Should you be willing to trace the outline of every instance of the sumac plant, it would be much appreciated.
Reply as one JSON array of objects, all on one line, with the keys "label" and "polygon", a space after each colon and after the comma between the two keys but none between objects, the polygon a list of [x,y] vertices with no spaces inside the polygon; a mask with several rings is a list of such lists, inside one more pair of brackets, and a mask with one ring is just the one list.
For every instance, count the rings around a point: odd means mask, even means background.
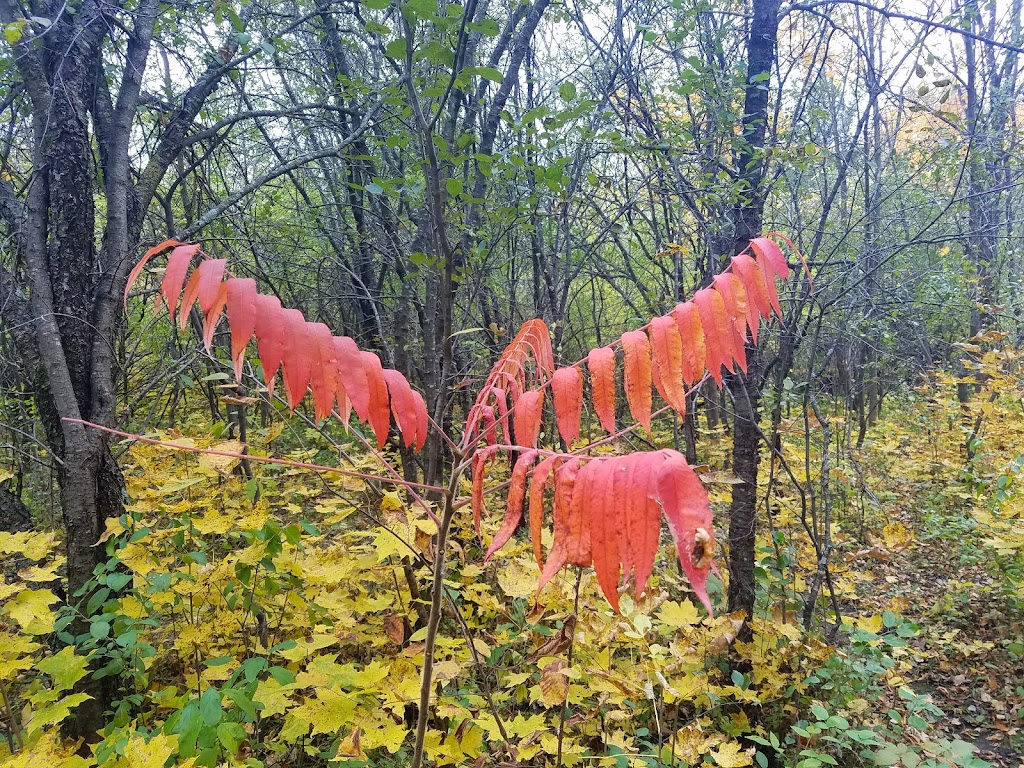
[{"label": "sumac plant", "polygon": [[[593,568],[604,595],[617,612],[622,585],[633,583],[637,595],[643,592],[654,565],[664,515],[682,567],[698,599],[711,611],[706,582],[715,549],[711,507],[701,482],[680,452],[659,449],[619,456],[592,456],[591,449],[638,427],[650,430],[653,416],[670,408],[685,415],[687,392],[709,376],[721,384],[723,371],[745,371],[747,339],[756,343],[759,326],[774,313],[781,318],[776,279],[790,274],[786,259],[776,241],[761,236],[689,300],[573,364],[557,367],[547,326],[538,318],[525,323],[492,368],[466,418],[461,437],[445,436],[453,458],[448,485],[435,488],[405,481],[391,466],[393,477],[373,477],[441,501],[434,560],[413,765],[421,766],[430,707],[434,653],[442,607],[447,537],[454,514],[470,505],[478,532],[485,505],[486,468],[501,456],[514,459],[510,482],[500,487],[506,496],[504,519],[487,552],[488,558],[505,545],[519,528],[525,507],[534,554],[541,569],[539,589],[566,565]],[[230,331],[230,356],[236,377],[241,383],[245,357],[254,346],[268,395],[280,377],[288,407],[293,409],[309,394],[317,420],[336,417],[348,426],[353,414],[374,433],[378,460],[393,424],[407,449],[422,450],[431,424],[423,398],[400,372],[384,368],[377,354],[359,349],[351,338],[334,335],[326,325],[307,321],[300,311],[283,307],[276,297],[259,293],[255,280],[230,276],[225,260],[210,258],[197,245],[166,241],[149,250],[130,275],[124,298],[151,258],[169,251],[158,299],[183,329],[197,304],[207,350],[222,318]],[[589,393],[590,407],[608,436],[580,447],[582,406]],[[550,404],[563,451],[539,445],[546,405]],[[620,428],[616,417],[620,370],[621,386],[633,423]],[[552,545],[545,554],[542,541],[548,497],[552,499]],[[460,480],[468,470],[473,478],[470,500],[459,498]],[[666,406],[654,411],[654,390]]]}]

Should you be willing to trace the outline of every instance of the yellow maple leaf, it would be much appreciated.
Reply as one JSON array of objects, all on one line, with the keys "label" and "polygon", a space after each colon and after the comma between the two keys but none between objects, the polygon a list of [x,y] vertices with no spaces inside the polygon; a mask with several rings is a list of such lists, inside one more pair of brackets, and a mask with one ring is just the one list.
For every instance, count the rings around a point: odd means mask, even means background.
[{"label": "yellow maple leaf", "polygon": [[53,630],[55,618],[53,611],[48,607],[52,604],[58,602],[58,598],[49,590],[39,590],[25,589],[18,593],[15,598],[4,606],[5,612],[18,622],[21,627],[26,633],[35,635],[48,633]]},{"label": "yellow maple leaf", "polygon": [[316,691],[315,698],[308,699],[301,705],[292,710],[293,715],[312,726],[312,733],[335,733],[341,730],[344,726],[349,725],[356,708],[355,700],[351,696],[325,688],[321,688]]},{"label": "yellow maple leaf", "polygon": [[745,751],[739,743],[735,741],[729,741],[719,746],[710,753],[714,759],[716,764],[722,768],[742,768],[753,763],[752,755],[754,750],[752,749]]},{"label": "yellow maple leaf", "polygon": [[69,646],[49,657],[41,660],[36,665],[38,669],[52,678],[54,688],[58,690],[68,690],[83,677],[87,674],[88,658],[84,656],[76,655],[73,647]]},{"label": "yellow maple leaf", "polygon": [[687,628],[700,623],[701,618],[693,603],[688,598],[680,604],[673,601],[668,601],[662,604],[658,614],[661,621],[671,627],[680,628]]},{"label": "yellow maple leaf", "polygon": [[[177,736],[168,736],[164,734],[158,734],[147,741],[143,736],[135,735],[130,738],[124,749],[124,758],[117,764],[126,768],[162,768],[169,758],[177,752]],[[187,760],[180,760],[175,763],[176,766],[189,766],[194,765],[195,759],[191,758]]]}]

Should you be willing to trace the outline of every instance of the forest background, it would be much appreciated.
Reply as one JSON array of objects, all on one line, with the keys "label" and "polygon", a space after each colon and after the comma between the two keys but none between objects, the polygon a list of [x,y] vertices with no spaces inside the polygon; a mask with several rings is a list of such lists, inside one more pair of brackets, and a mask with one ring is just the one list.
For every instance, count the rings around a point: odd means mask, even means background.
[{"label": "forest background", "polygon": [[[1024,526],[1016,478],[1023,464],[1024,388],[1019,379],[1022,3],[702,2],[423,0],[212,3],[1,0],[0,166],[0,517],[6,578],[0,588],[0,728],[9,765],[498,765],[1020,765],[1024,709]],[[595,457],[582,467],[683,456],[704,482],[687,488],[688,524],[714,511],[711,531],[695,523],[678,554],[666,536],[649,582],[636,567],[579,556],[538,591],[543,551],[560,552],[559,498],[553,531],[500,529],[499,515],[484,515],[477,533],[470,507],[525,509],[525,475],[508,476],[528,445],[500,412],[516,386],[490,372],[511,360],[555,395],[537,428],[543,450]],[[269,392],[265,349],[250,345],[229,297],[225,324],[202,292],[177,306],[189,264],[230,274],[284,306],[371,351],[388,385],[344,426],[287,358],[281,383]],[[664,317],[731,296],[723,324],[678,338],[702,351],[686,392],[668,385]],[[592,367],[558,376],[597,349],[618,349],[625,378],[600,391]],[[757,306],[742,256],[780,297],[774,322]],[[285,356],[312,345],[304,325],[283,325]],[[510,541],[484,562],[498,530]],[[614,523],[629,534],[631,506]],[[529,496],[547,497],[535,473]],[[154,441],[121,440],[103,427]],[[646,405],[635,383],[646,369]]]}]

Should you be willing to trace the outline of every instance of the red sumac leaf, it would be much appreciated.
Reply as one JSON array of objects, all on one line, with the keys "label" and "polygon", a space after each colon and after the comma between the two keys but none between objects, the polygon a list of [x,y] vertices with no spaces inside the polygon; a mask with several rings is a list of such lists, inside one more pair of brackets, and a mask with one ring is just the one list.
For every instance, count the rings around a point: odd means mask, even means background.
[{"label": "red sumac leaf", "polygon": [[731,373],[734,369],[733,360],[735,356],[733,346],[733,331],[725,313],[724,303],[719,293],[709,287],[695,293],[692,301],[698,310],[705,337],[705,345],[707,369],[718,384],[722,386],[722,374],[721,369],[724,365]]},{"label": "red sumac leaf", "polygon": [[[191,245],[179,245],[174,248],[168,258],[167,265],[161,285],[161,295],[171,317],[173,321],[186,276],[193,257],[199,249],[198,243]],[[160,303],[159,298],[155,304],[158,311]]]},{"label": "red sumac leaf", "polygon": [[484,507],[483,488],[485,477],[485,465],[498,450],[496,446],[487,446],[474,452],[471,462],[471,478],[472,482],[471,505],[475,531],[479,537],[481,530],[481,520]]},{"label": "red sumac leaf", "polygon": [[544,396],[544,390],[531,390],[523,393],[515,403],[513,407],[513,421],[516,443],[521,446],[536,448],[542,424]]},{"label": "red sumac leaf", "polygon": [[707,576],[711,566],[714,549],[712,513],[706,492],[698,477],[680,453],[665,450],[666,459],[658,472],[657,494],[668,523],[683,569],[695,593],[711,614],[712,608],[706,587]]},{"label": "red sumac leaf", "polygon": [[226,283],[221,282],[216,287],[217,291],[213,298],[208,310],[204,309],[203,340],[204,345],[207,351],[210,351],[216,327],[223,312],[226,306],[227,296]]},{"label": "red sumac leaf", "polygon": [[652,350],[653,372],[654,380],[658,386],[662,399],[682,416],[686,410],[686,394],[683,384],[682,355],[682,341],[675,318],[671,316],[659,316],[653,318],[648,328]]},{"label": "red sumac leaf", "polygon": [[688,385],[693,386],[704,376],[706,355],[705,346],[705,338],[698,310],[692,302],[686,302],[676,306],[672,313],[676,321],[680,336],[682,348],[682,365],[683,379]]},{"label": "red sumac leaf", "polygon": [[574,440],[579,436],[583,393],[582,375],[576,367],[567,367],[556,370],[550,379],[555,411],[556,425],[561,436],[567,446],[571,446]]},{"label": "red sumac leaf", "polygon": [[198,299],[200,303],[200,308],[204,316],[211,311],[214,304],[224,275],[226,271],[226,260],[222,259],[203,260],[192,273],[184,290],[178,312],[178,318],[179,326],[184,330],[188,321],[188,317],[193,305]]},{"label": "red sumac leaf", "polygon": [[764,270],[769,279],[773,275],[785,280],[791,273],[786,259],[779,246],[772,239],[765,237],[758,237],[750,241],[751,247],[757,255],[759,261],[763,260],[768,266]]},{"label": "red sumac leaf", "polygon": [[299,310],[287,308],[282,310],[280,314],[286,340],[283,357],[283,380],[289,409],[294,410],[305,396],[312,372],[312,345],[307,334],[307,324],[303,315]]},{"label": "red sumac leaf", "polygon": [[369,393],[370,412],[369,423],[376,436],[378,449],[382,449],[386,442],[390,424],[390,413],[387,387],[383,374],[383,368],[378,356],[372,352],[362,351],[361,356]]},{"label": "red sumac leaf", "polygon": [[506,544],[515,532],[521,522],[526,489],[526,480],[528,472],[540,454],[537,450],[529,450],[521,454],[514,466],[510,482],[508,493],[506,514],[502,524],[491,543],[485,556],[485,561],[490,559],[498,550]]},{"label": "red sumac leaf", "polygon": [[406,378],[398,371],[391,369],[384,369],[383,373],[390,397],[391,409],[396,425],[401,433],[406,448],[411,448],[417,439],[418,419],[416,411],[416,402],[412,394],[412,390]]},{"label": "red sumac leaf", "polygon": [[264,379],[269,395],[273,395],[274,379],[283,358],[285,341],[280,314],[282,310],[280,303],[276,296],[259,294],[255,298],[255,334],[257,342],[257,350],[263,370]]},{"label": "red sumac leaf", "polygon": [[544,490],[552,470],[557,467],[561,459],[557,456],[549,456],[536,465],[532,477],[529,504],[529,519],[531,540],[534,554],[539,567],[543,565],[542,541],[544,500]]},{"label": "red sumac leaf", "polygon": [[174,240],[166,240],[149,249],[145,253],[140,261],[131,270],[127,278],[123,296],[125,309],[127,309],[127,300],[130,290],[136,281],[150,259],[168,248],[181,245],[180,241]]},{"label": "red sumac leaf", "polygon": [[254,335],[256,324],[256,302],[257,288],[255,280],[248,278],[230,278],[226,283],[226,307],[231,336],[231,357],[237,382],[241,382],[241,374],[245,351],[249,341]]},{"label": "red sumac leaf", "polygon": [[335,355],[339,380],[347,395],[358,418],[365,423],[370,423],[371,406],[370,401],[370,389],[365,368],[365,364],[360,351],[354,340],[346,336],[334,337]]},{"label": "red sumac leaf", "polygon": [[603,428],[610,434],[615,432],[616,395],[615,380],[615,369],[616,363],[614,350],[608,347],[594,348],[588,354],[587,362],[591,385],[591,394],[594,407]]},{"label": "red sumac leaf", "polygon": [[652,377],[650,347],[647,336],[643,331],[631,331],[624,334],[621,339],[624,355],[624,379],[627,402],[634,419],[639,422],[649,433],[651,426],[652,392]]}]

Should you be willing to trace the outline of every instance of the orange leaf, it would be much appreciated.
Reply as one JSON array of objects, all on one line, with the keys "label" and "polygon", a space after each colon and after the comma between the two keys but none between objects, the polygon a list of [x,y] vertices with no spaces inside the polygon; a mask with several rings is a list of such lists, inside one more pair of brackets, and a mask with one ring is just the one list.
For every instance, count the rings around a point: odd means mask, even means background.
[{"label": "orange leaf", "polygon": [[184,330],[187,324],[189,312],[200,295],[204,297],[200,304],[204,315],[209,311],[215,301],[218,290],[226,270],[226,259],[204,260],[192,273],[184,290],[178,312],[178,320],[180,328]]},{"label": "orange leaf", "polygon": [[534,390],[523,393],[515,403],[513,407],[513,422],[516,444],[536,449],[542,424],[544,394],[544,390]]},{"label": "orange leaf", "polygon": [[705,288],[695,293],[692,301],[698,310],[705,337],[705,344],[707,368],[720,387],[722,383],[721,369],[723,364],[731,373],[734,369],[733,332],[725,313],[724,302],[716,290]]},{"label": "orange leaf", "polygon": [[314,407],[314,418],[319,421],[326,419],[331,415],[338,387],[333,339],[330,329],[324,323],[306,323],[307,340],[311,347],[311,362],[310,385]]},{"label": "orange leaf", "polygon": [[[210,351],[216,327],[223,312],[226,306],[227,296],[226,283],[221,282],[216,287],[216,292],[210,305],[208,310],[204,310],[203,340],[206,351]],[[202,304],[202,292],[200,295]]]},{"label": "orange leaf", "polygon": [[[713,278],[714,288],[721,294],[729,318],[735,331],[734,343],[738,348],[742,348],[746,345],[747,332],[750,316],[746,292],[741,279],[735,274],[731,272],[724,272],[717,275]],[[756,324],[751,326],[752,336],[756,340]],[[754,312],[754,318],[758,317]]]},{"label": "orange leaf", "polygon": [[763,271],[760,266],[753,258],[746,254],[741,254],[732,258],[732,268],[742,281],[748,298],[748,309],[752,306],[760,317],[767,319],[773,307],[777,307],[778,303],[777,292],[773,293],[769,289],[769,285],[774,289],[774,280],[767,280]]},{"label": "orange leaf", "polygon": [[551,386],[554,404],[556,423],[561,436],[567,446],[571,446],[573,441],[579,436],[583,393],[582,373],[575,367],[557,369],[551,377]]},{"label": "orange leaf", "polygon": [[616,457],[607,459],[596,459],[587,463],[577,475],[575,492],[591,511],[591,525],[590,532],[593,564],[598,583],[612,608],[619,613],[620,549],[620,535],[622,520],[627,516],[616,512],[626,509],[628,515],[633,510],[622,504],[627,465],[623,459]]},{"label": "orange leaf", "polygon": [[680,336],[682,347],[682,367],[683,379],[688,385],[693,386],[703,377],[705,368],[705,338],[698,310],[692,302],[686,302],[676,306],[672,313],[676,321]]},{"label": "orange leaf", "polygon": [[758,237],[750,241],[751,247],[758,256],[758,260],[768,264],[768,268],[764,268],[765,275],[769,277],[773,274],[783,280],[788,278],[790,271],[787,261],[778,245],[768,237]]},{"label": "orange leaf", "polygon": [[648,329],[652,351],[653,373],[655,382],[663,399],[682,416],[686,414],[686,393],[683,386],[682,355],[682,343],[676,320],[671,316],[660,316],[652,319]]},{"label": "orange leaf", "polygon": [[370,420],[370,391],[364,362],[359,349],[354,340],[346,336],[334,337],[335,355],[339,380],[347,395],[358,418],[367,424]]},{"label": "orange leaf", "polygon": [[425,402],[423,397],[417,390],[411,390],[414,402],[415,412],[417,422],[416,429],[416,450],[422,450],[425,445],[428,436],[429,418]]},{"label": "orange leaf", "polygon": [[646,334],[642,331],[631,331],[624,334],[621,338],[624,354],[625,377],[624,377],[627,402],[634,419],[639,422],[649,433],[651,426],[652,393],[651,395],[652,379],[650,348]]},{"label": "orange leaf", "polygon": [[572,458],[555,470],[554,523],[553,545],[543,569],[538,586],[539,592],[567,562],[585,566],[590,564],[589,523],[581,507],[573,508],[573,493],[575,481],[580,465],[580,459]]},{"label": "orange leaf", "polygon": [[616,393],[615,386],[615,367],[616,363],[614,350],[608,347],[592,349],[588,355],[587,362],[591,383],[591,395],[595,410],[603,428],[610,434],[615,432]]}]

